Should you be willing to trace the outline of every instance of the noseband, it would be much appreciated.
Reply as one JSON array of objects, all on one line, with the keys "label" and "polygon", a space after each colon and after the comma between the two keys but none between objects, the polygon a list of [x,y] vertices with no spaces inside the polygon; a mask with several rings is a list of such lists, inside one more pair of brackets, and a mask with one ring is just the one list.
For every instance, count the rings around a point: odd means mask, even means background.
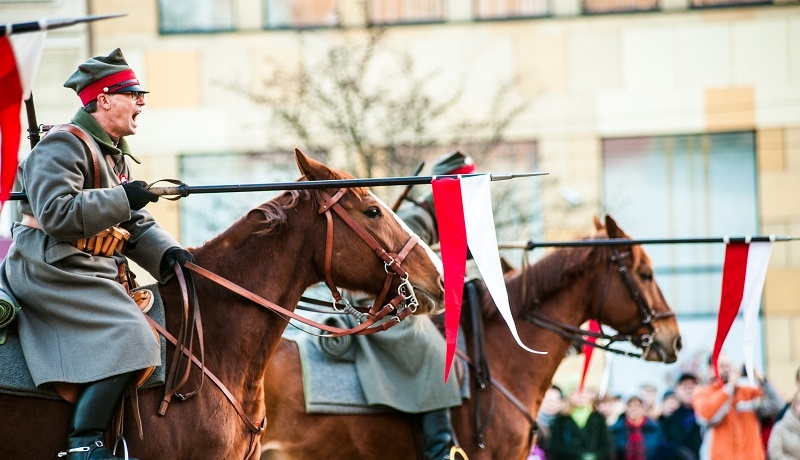
[{"label": "noseband", "polygon": [[[616,248],[612,248],[612,253],[609,259],[609,265],[605,280],[603,292],[598,305],[596,317],[598,322],[602,324],[603,309],[610,288],[612,272],[615,266],[637,307],[640,317],[640,323],[632,328],[614,335],[584,330],[576,327],[558,322],[543,316],[534,310],[525,313],[524,319],[536,325],[551,331],[568,340],[618,354],[638,358],[645,358],[653,345],[655,336],[659,332],[653,323],[658,320],[676,316],[673,312],[658,313],[649,306],[639,290],[623,260],[631,256],[630,252],[620,254]],[[642,348],[642,352],[629,352],[611,347],[613,342],[627,341],[638,345]],[[647,326],[649,332],[637,337],[633,333],[643,326]],[[584,337],[592,337],[596,339],[606,339],[608,343],[600,344],[595,341],[589,341]]]},{"label": "noseband", "polygon": [[[321,196],[325,201],[320,206],[318,213],[325,215],[327,223],[325,258],[325,282],[330,291],[333,298],[333,309],[354,315],[361,322],[367,314],[361,312],[352,307],[347,299],[343,298],[332,278],[331,271],[333,244],[333,224],[332,211],[336,213],[373,251],[384,263],[384,268],[386,275],[383,288],[373,305],[372,310],[381,304],[387,294],[394,276],[400,276],[401,282],[397,290],[397,294],[389,303],[395,307],[395,315],[398,321],[415,312],[419,304],[412,286],[408,279],[409,275],[400,264],[419,241],[418,235],[412,235],[397,254],[389,253],[339,204],[339,200],[347,192],[348,188],[341,188],[332,197],[322,190]],[[339,309],[343,302],[343,310]]]}]

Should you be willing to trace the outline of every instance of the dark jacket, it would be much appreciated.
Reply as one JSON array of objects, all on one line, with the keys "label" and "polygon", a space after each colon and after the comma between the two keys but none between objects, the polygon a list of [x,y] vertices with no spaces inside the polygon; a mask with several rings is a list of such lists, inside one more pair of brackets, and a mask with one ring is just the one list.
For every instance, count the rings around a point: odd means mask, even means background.
[{"label": "dark jacket", "polygon": [[[673,450],[665,442],[664,436],[658,423],[651,419],[647,418],[641,429],[644,439],[645,451],[647,460],[672,460],[675,456]],[[626,448],[629,432],[624,414],[619,419],[610,429],[614,444],[615,458],[619,460],[626,460]]]},{"label": "dark jacket", "polygon": [[611,438],[604,416],[594,410],[590,415],[584,427],[580,428],[568,414],[559,414],[550,424],[550,443],[547,453],[548,459],[561,460],[585,460],[584,454],[595,454],[594,460],[609,460],[611,456]]},{"label": "dark jacket", "polygon": [[666,440],[673,445],[677,452],[682,452],[683,458],[690,459],[698,459],[702,438],[701,429],[695,417],[694,409],[690,406],[681,405],[676,411],[669,415],[660,419],[660,423]]}]

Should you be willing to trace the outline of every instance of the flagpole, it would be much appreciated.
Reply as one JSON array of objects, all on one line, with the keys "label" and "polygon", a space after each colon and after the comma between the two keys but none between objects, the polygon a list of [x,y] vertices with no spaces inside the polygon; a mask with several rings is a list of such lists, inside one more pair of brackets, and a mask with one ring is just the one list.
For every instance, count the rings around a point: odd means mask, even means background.
[{"label": "flagpole", "polygon": [[[323,189],[387,186],[429,184],[434,180],[439,179],[478,176],[483,174],[467,174],[465,175],[409,176],[378,178],[340,179],[332,180],[302,181],[249,184],[215,185],[207,186],[190,186],[185,184],[169,187],[151,187],[150,191],[160,196],[176,196],[185,197],[191,194],[232,193],[272,191]],[[492,181],[507,180],[518,178],[540,176],[550,174],[547,172],[532,172],[528,173],[488,173]],[[26,199],[26,195],[20,191],[11,194],[10,200]]]},{"label": "flagpole", "polygon": [[520,249],[531,250],[538,247],[566,247],[599,246],[635,245],[656,244],[690,244],[713,243],[739,243],[762,242],[777,242],[794,241],[800,239],[800,237],[796,237],[780,235],[759,235],[755,236],[733,236],[713,237],[679,238],[635,239],[614,238],[610,239],[599,239],[568,241],[540,241],[498,242],[498,249]]},{"label": "flagpole", "polygon": [[81,23],[91,22],[96,20],[100,20],[120,17],[128,15],[126,13],[120,13],[116,14],[87,16],[79,18],[45,19],[21,23],[9,24],[0,25],[0,36],[6,36],[19,33],[24,33],[48,30],[65,27]]}]

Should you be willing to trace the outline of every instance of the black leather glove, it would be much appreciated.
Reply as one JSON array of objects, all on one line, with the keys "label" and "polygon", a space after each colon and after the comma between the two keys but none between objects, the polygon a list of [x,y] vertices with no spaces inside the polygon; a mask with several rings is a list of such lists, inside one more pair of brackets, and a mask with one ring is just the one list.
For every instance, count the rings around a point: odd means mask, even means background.
[{"label": "black leather glove", "polygon": [[158,202],[159,196],[146,189],[147,183],[143,181],[134,181],[132,182],[128,182],[122,185],[126,194],[129,204],[131,210],[139,210],[145,207],[150,202]]},{"label": "black leather glove", "polygon": [[188,261],[193,263],[195,260],[192,254],[182,247],[175,246],[168,249],[164,254],[160,263],[160,272],[163,279],[169,278],[173,271],[174,264],[177,263],[182,266]]}]

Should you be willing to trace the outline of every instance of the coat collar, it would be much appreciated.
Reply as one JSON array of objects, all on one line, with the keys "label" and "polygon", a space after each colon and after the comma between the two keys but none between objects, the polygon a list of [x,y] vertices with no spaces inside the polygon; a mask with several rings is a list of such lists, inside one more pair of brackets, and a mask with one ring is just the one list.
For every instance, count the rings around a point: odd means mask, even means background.
[{"label": "coat collar", "polygon": [[125,155],[129,157],[138,164],[142,163],[132,154],[125,138],[120,138],[116,147],[111,137],[99,124],[92,115],[86,112],[82,109],[79,109],[72,119],[71,123],[78,125],[89,133],[98,143],[103,150],[115,156]]}]

